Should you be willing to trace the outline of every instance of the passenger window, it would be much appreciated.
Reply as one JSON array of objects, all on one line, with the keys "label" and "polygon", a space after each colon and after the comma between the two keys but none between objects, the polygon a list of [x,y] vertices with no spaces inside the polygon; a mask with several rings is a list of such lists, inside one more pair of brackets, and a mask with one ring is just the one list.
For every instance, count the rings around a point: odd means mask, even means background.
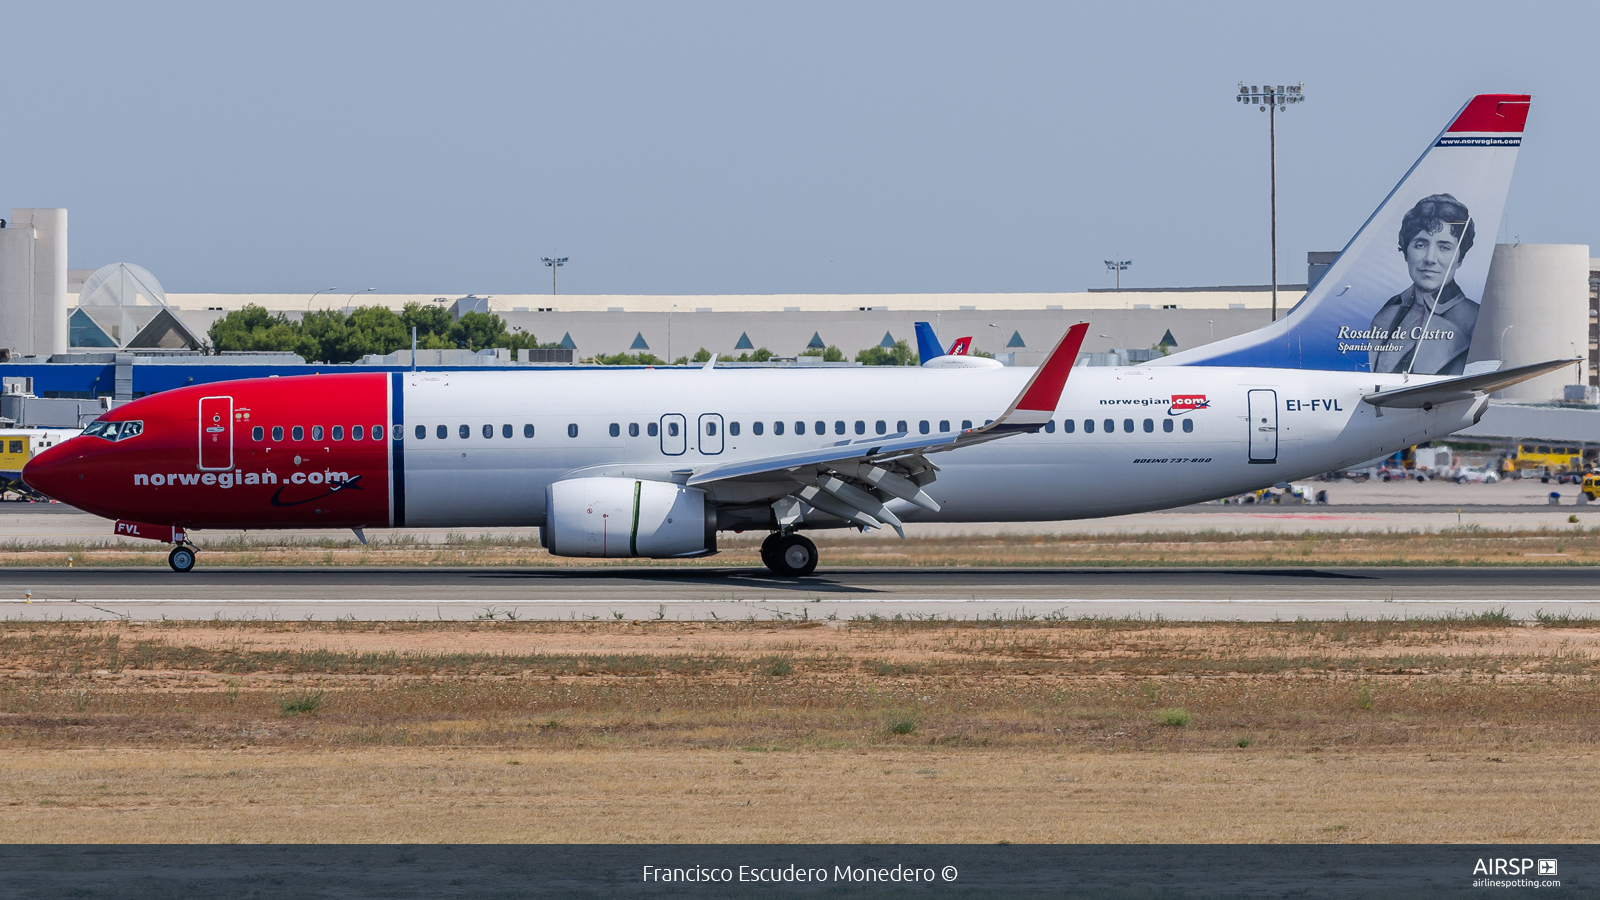
[{"label": "passenger window", "polygon": [[753,434],[760,437],[764,432],[764,426],[762,422],[757,421],[752,424]]},{"label": "passenger window", "polygon": [[352,426],[351,433],[351,439],[354,441],[359,441],[364,439],[365,435],[363,426],[358,425],[356,426]]},{"label": "passenger window", "polygon": [[[882,435],[887,433],[887,423],[883,420],[877,420],[875,423],[875,434]],[[859,432],[859,426],[858,428],[858,434]]]},{"label": "passenger window", "polygon": [[1124,432],[1130,433],[1135,430],[1134,420],[1130,419],[1123,420],[1123,428]]},{"label": "passenger window", "polygon": [[[819,420],[814,423],[814,431],[818,436],[826,434],[826,426],[825,422]],[[837,422],[838,433],[843,434],[844,422]]]},{"label": "passenger window", "polygon": [[1115,433],[1115,424],[1114,420],[1108,418],[1103,421],[1103,428],[1106,433]]},{"label": "passenger window", "polygon": [[503,438],[508,439],[512,438],[514,433],[513,427],[508,423],[504,423],[501,428],[501,434]]},{"label": "passenger window", "polygon": [[1171,433],[1174,428],[1172,419],[1168,418],[1168,419],[1163,420],[1163,431],[1166,433]]},{"label": "passenger window", "polygon": [[781,421],[775,421],[773,427],[773,431],[776,436],[783,436],[785,429],[785,423]]},{"label": "passenger window", "polygon": [[1044,431],[1047,433],[1055,433],[1056,427],[1054,420],[1047,420],[1044,426]]},{"label": "passenger window", "polygon": [[628,427],[628,433],[630,437],[639,437],[640,431],[638,423],[630,423]]},{"label": "passenger window", "polygon": [[795,435],[804,435],[806,432],[806,425],[804,421],[795,421]]},{"label": "passenger window", "polygon": [[[372,439],[376,441],[383,441],[384,433],[384,426],[378,425],[372,426]],[[397,425],[394,432],[396,440],[400,440],[401,436],[401,432],[399,426]]]},{"label": "passenger window", "polygon": [[619,437],[620,435],[620,425],[617,423],[611,423],[609,426],[609,435],[614,438]]},{"label": "passenger window", "polygon": [[448,436],[448,429],[446,425],[441,424],[436,427],[436,436],[440,439],[446,439]]},{"label": "passenger window", "polygon": [[708,421],[705,423],[706,427],[706,436],[715,436],[717,432],[717,426],[715,421]]},{"label": "passenger window", "polygon": [[865,434],[866,429],[865,422],[861,420],[857,420],[855,423],[855,433],[859,435]]},{"label": "passenger window", "polygon": [[940,420],[939,425],[939,431],[942,433],[946,433],[950,431],[950,425],[948,420]]},{"label": "passenger window", "polygon": [[657,423],[652,422],[647,424],[647,434],[651,437],[657,437],[659,429]]},{"label": "passenger window", "polygon": [[961,427],[964,432],[972,428],[972,420],[962,420]]},{"label": "passenger window", "polygon": [[419,440],[425,439],[426,435],[426,427],[422,425],[417,425],[414,429],[415,438]]},{"label": "passenger window", "polygon": [[906,420],[898,420],[896,427],[896,433],[903,434],[909,431]]},{"label": "passenger window", "polygon": [[1193,432],[1194,428],[1194,423],[1192,419],[1183,419],[1183,432],[1188,433]]},{"label": "passenger window", "polygon": [[925,435],[930,433],[930,424],[928,420],[919,420],[919,433]]},{"label": "passenger window", "polygon": [[494,435],[494,427],[490,424],[485,424],[482,428],[483,437],[487,439],[492,439]]},{"label": "passenger window", "polygon": [[[846,423],[842,420],[836,420],[834,427],[835,434],[840,435],[844,435],[846,432]],[[819,426],[818,431],[819,434],[825,430]],[[823,424],[819,422],[818,425],[820,426]],[[860,425],[865,425],[862,423],[857,423]]]},{"label": "passenger window", "polygon": [[524,424],[523,429],[523,434],[524,438],[533,438],[535,435],[535,428],[533,424],[529,423],[530,424]]},{"label": "passenger window", "polygon": [[470,427],[465,424],[458,425],[458,434],[461,439],[467,439],[470,435]]},{"label": "passenger window", "polygon": [[679,433],[679,425],[675,422],[669,422],[667,426],[667,435],[670,437],[677,437]]},{"label": "passenger window", "polygon": [[729,436],[736,437],[740,435],[740,425],[737,421],[729,422],[728,431]]},{"label": "passenger window", "polygon": [[323,439],[324,431],[323,427],[319,425],[320,426],[313,426],[311,432],[313,441],[320,441]]},{"label": "passenger window", "polygon": [[252,439],[258,442],[263,440],[264,436],[264,428],[261,426],[255,426],[252,430]]},{"label": "passenger window", "polygon": [[576,438],[578,435],[578,425],[575,423],[569,423],[567,431],[569,438]]},{"label": "passenger window", "polygon": [[281,442],[283,440],[284,432],[282,426],[274,426],[272,429],[272,439],[277,442]]},{"label": "passenger window", "polygon": [[1095,430],[1095,422],[1091,419],[1086,419],[1084,423],[1084,429],[1085,433],[1093,433]]},{"label": "passenger window", "polygon": [[1143,420],[1143,431],[1147,433],[1152,433],[1154,430],[1154,423],[1152,419],[1147,418]]},{"label": "passenger window", "polygon": [[295,441],[300,441],[304,439],[304,430],[302,426],[293,426],[291,431],[292,439]]},{"label": "passenger window", "polygon": [[342,426],[333,426],[331,429],[331,438],[335,441],[342,441],[344,438],[344,430]]},{"label": "passenger window", "polygon": [[1062,429],[1063,433],[1073,433],[1075,430],[1076,422],[1072,419],[1062,420]]}]

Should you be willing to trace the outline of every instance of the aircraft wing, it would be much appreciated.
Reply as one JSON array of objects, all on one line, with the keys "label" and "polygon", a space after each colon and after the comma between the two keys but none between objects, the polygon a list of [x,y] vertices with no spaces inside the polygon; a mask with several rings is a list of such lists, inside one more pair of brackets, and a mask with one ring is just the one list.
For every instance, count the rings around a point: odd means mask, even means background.
[{"label": "aircraft wing", "polygon": [[1378,407],[1431,409],[1435,406],[1471,398],[1499,390],[1578,362],[1578,357],[1531,364],[1492,372],[1446,379],[1412,387],[1366,394],[1363,399],[1367,403]]},{"label": "aircraft wing", "polygon": [[900,531],[900,521],[884,504],[898,497],[935,512],[939,507],[921,488],[932,481],[937,468],[926,461],[926,454],[955,450],[1017,434],[1038,431],[1053,414],[1087,331],[1087,323],[1080,323],[1070,328],[1011,404],[998,418],[982,426],[958,432],[933,435],[899,434],[754,459],[696,467],[688,473],[688,486],[731,481],[789,481],[801,486],[773,504],[780,524],[789,525],[804,516],[800,504],[861,525],[875,527],[887,522]]}]

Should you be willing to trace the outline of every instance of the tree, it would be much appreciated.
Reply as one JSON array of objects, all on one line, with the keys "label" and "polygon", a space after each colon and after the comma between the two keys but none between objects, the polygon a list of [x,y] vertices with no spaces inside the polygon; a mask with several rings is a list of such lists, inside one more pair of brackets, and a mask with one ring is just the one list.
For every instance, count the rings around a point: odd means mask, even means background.
[{"label": "tree", "polygon": [[919,364],[918,356],[909,346],[907,340],[898,340],[892,348],[871,347],[861,351],[856,355],[855,360],[866,365],[885,366],[914,366]]},{"label": "tree", "polygon": [[651,353],[643,351],[636,355],[630,355],[626,353],[621,353],[609,355],[597,354],[594,358],[595,363],[603,365],[665,365],[664,361]]},{"label": "tree", "polygon": [[258,304],[248,304],[241,309],[232,311],[213,323],[208,330],[208,337],[213,348],[217,351],[297,351],[299,344],[298,327],[282,313],[272,314]]},{"label": "tree", "polygon": [[737,360],[739,362],[766,362],[773,358],[774,353],[765,347],[761,347],[752,352],[742,353]]},{"label": "tree", "polygon": [[[412,328],[416,328],[419,347],[431,349],[453,349],[457,345],[448,341],[448,334],[453,323],[449,311],[440,305],[412,302],[405,305],[400,315],[408,346]],[[430,342],[430,338],[437,336],[435,340]]]},{"label": "tree", "polygon": [[503,322],[498,315],[490,313],[467,312],[449,327],[448,336],[455,342],[456,346],[475,351],[483,349],[506,346],[510,339]]},{"label": "tree", "polygon": [[369,354],[385,355],[410,346],[410,336],[400,315],[385,307],[377,306],[367,306],[355,309],[347,318],[350,347],[356,358]]},{"label": "tree", "polygon": [[845,357],[842,351],[838,347],[830,345],[825,350],[820,348],[811,348],[801,352],[799,355],[809,357],[821,357],[824,362],[840,362],[845,361]]}]

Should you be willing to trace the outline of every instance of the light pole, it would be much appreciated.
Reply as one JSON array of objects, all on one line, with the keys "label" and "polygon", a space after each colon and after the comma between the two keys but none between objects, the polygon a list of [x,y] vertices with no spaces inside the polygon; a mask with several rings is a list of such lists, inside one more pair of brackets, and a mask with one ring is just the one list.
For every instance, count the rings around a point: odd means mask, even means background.
[{"label": "light pole", "polygon": [[672,312],[677,308],[677,304],[672,304],[667,316],[667,345],[666,350],[667,352],[666,365],[674,365],[671,353],[671,328]]},{"label": "light pole", "polygon": [[1288,105],[1304,102],[1303,83],[1292,85],[1279,85],[1275,88],[1271,85],[1246,85],[1240,82],[1235,102],[1257,106],[1269,114],[1270,193],[1271,197],[1272,306],[1271,318],[1275,322],[1277,307],[1277,267],[1278,263],[1276,251],[1276,178],[1275,115],[1277,111],[1285,111]]},{"label": "light pole", "polygon": [[1105,264],[1108,270],[1116,272],[1116,289],[1120,291],[1120,276],[1121,272],[1129,268],[1133,264],[1131,260],[1114,261],[1112,260],[1105,260]]},{"label": "light pole", "polygon": [[308,300],[306,315],[309,315],[311,303],[317,295],[326,292],[336,291],[338,287],[329,287],[318,291],[311,295]]},{"label": "light pole", "polygon": [[352,293],[347,299],[346,307],[348,308],[353,301],[353,297],[359,294],[363,294],[375,291],[376,287],[370,287],[364,290]]},{"label": "light pole", "polygon": [[552,268],[552,295],[557,295],[557,269],[569,262],[567,257],[554,258],[544,257],[543,262],[545,266]]}]

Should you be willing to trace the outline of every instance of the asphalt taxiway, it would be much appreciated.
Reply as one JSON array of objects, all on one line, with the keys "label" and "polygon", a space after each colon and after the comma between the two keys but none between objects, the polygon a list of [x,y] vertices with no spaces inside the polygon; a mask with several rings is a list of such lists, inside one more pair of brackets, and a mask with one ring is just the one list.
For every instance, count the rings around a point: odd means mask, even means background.
[{"label": "asphalt taxiway", "polygon": [[1536,611],[1600,617],[1600,567],[1144,568],[826,568],[802,580],[774,577],[762,569],[647,566],[566,566],[545,568],[199,568],[185,575],[157,568],[7,568],[0,590],[0,617],[11,620],[65,619],[388,620],[433,619],[765,619],[795,617],[840,621],[859,616],[973,618],[1032,616],[1164,617],[1168,619],[1271,620],[1442,616],[1503,609],[1516,617],[1531,618]]}]

